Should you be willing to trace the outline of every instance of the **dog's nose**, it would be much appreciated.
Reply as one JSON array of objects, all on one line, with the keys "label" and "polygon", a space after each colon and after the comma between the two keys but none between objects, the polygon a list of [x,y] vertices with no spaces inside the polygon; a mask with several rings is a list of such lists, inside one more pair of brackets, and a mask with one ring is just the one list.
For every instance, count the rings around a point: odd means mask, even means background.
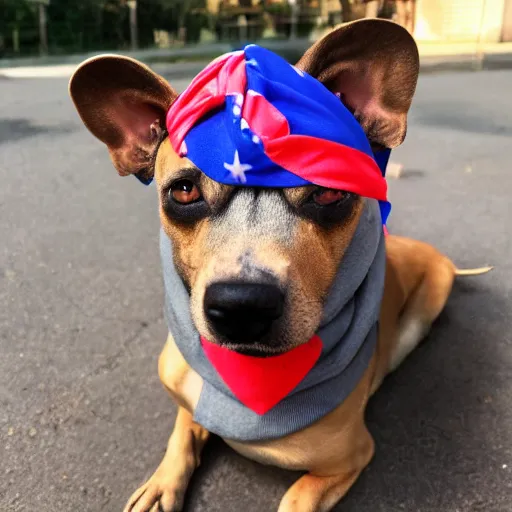
[{"label": "dog's nose", "polygon": [[209,285],[205,291],[204,304],[205,314],[214,332],[234,343],[246,343],[256,341],[269,332],[273,322],[281,316],[283,311],[284,295],[278,287],[272,284],[238,283],[219,282]]}]

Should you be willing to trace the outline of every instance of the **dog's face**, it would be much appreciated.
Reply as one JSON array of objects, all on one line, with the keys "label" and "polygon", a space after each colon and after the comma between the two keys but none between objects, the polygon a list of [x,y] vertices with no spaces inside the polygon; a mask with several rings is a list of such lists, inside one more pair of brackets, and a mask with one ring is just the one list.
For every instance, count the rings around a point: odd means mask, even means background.
[{"label": "dog's face", "polygon": [[[175,264],[191,295],[191,310],[196,327],[205,338],[245,353],[264,355],[280,353],[306,342],[318,328],[325,299],[343,255],[355,232],[365,200],[348,192],[323,189],[315,186],[284,189],[265,189],[227,186],[211,180],[191,162],[175,153],[164,129],[166,113],[177,95],[167,82],[136,61],[114,56],[105,56],[85,62],[71,79],[70,90],[79,112],[87,127],[108,146],[115,166],[121,175],[134,174],[156,178],[162,226],[173,242]],[[418,57],[415,43],[406,31],[393,23],[375,20],[365,20],[340,27],[312,47],[296,65],[316,78],[338,95],[360,122],[374,147],[394,147],[402,142],[406,131],[406,117],[416,85],[418,70]]]},{"label": "dog's face", "polygon": [[353,235],[364,200],[352,194],[311,187],[280,189],[263,189],[235,187],[220,184],[210,179],[185,158],[178,158],[167,138],[160,146],[156,157],[155,173],[160,199],[160,214],[163,227],[173,242],[176,266],[191,293],[191,307],[194,321],[200,333],[211,341],[221,342],[244,353],[278,353],[308,340],[316,331],[322,312],[323,300],[335,274],[339,262]]}]

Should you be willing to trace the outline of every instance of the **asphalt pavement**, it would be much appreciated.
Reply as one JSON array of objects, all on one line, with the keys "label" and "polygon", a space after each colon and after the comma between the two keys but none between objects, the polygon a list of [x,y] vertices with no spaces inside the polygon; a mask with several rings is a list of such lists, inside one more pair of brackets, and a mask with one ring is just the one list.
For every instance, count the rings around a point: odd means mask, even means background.
[{"label": "asphalt pavement", "polygon": [[[0,79],[0,512],[120,511],[129,495],[153,472],[163,453],[176,410],[157,380],[157,358],[167,335],[162,313],[163,291],[159,261],[157,204],[154,187],[144,187],[133,178],[119,178],[110,164],[106,150],[82,126],[68,98],[66,79]],[[368,422],[378,447],[374,460],[336,510],[347,512],[512,512],[512,265],[511,208],[512,74],[511,70],[422,75],[410,118],[408,139],[393,157],[406,166],[400,179],[389,180],[393,209],[389,230],[434,243],[461,267],[496,266],[492,274],[458,281],[448,305],[428,339],[384,385],[369,405]],[[197,512],[263,512],[276,510],[281,496],[299,475],[247,461],[215,438],[205,449],[203,463],[190,488],[186,510]],[[188,77],[172,81],[179,90],[186,85]]]}]

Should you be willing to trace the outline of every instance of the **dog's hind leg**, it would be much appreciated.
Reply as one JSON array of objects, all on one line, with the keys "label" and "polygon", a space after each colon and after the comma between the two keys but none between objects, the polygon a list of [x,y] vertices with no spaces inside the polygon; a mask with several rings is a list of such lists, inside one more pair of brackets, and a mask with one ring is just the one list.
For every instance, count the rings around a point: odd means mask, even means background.
[{"label": "dog's hind leg", "polygon": [[408,298],[398,321],[398,329],[396,342],[390,358],[389,371],[394,371],[424,338],[428,333],[434,320],[438,317],[445,305],[451,291],[454,279],[454,264],[447,258],[437,253],[435,258],[428,261],[418,283]]},{"label": "dog's hind leg", "polygon": [[123,512],[176,512],[182,509],[185,493],[192,474],[199,464],[201,451],[209,436],[209,432],[193,421],[191,414],[180,406],[178,413],[174,430],[168,442],[167,450],[161,463],[150,479],[131,496]]}]

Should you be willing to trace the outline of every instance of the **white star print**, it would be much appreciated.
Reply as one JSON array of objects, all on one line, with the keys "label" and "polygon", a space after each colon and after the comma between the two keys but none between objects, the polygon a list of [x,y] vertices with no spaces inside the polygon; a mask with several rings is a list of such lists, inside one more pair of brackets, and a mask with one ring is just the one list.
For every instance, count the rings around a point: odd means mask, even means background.
[{"label": "white star print", "polygon": [[224,163],[224,167],[229,171],[230,171],[233,177],[238,180],[242,183],[246,183],[247,180],[245,176],[245,171],[251,170],[253,166],[246,164],[241,164],[239,157],[238,149],[235,152],[233,164]]}]

